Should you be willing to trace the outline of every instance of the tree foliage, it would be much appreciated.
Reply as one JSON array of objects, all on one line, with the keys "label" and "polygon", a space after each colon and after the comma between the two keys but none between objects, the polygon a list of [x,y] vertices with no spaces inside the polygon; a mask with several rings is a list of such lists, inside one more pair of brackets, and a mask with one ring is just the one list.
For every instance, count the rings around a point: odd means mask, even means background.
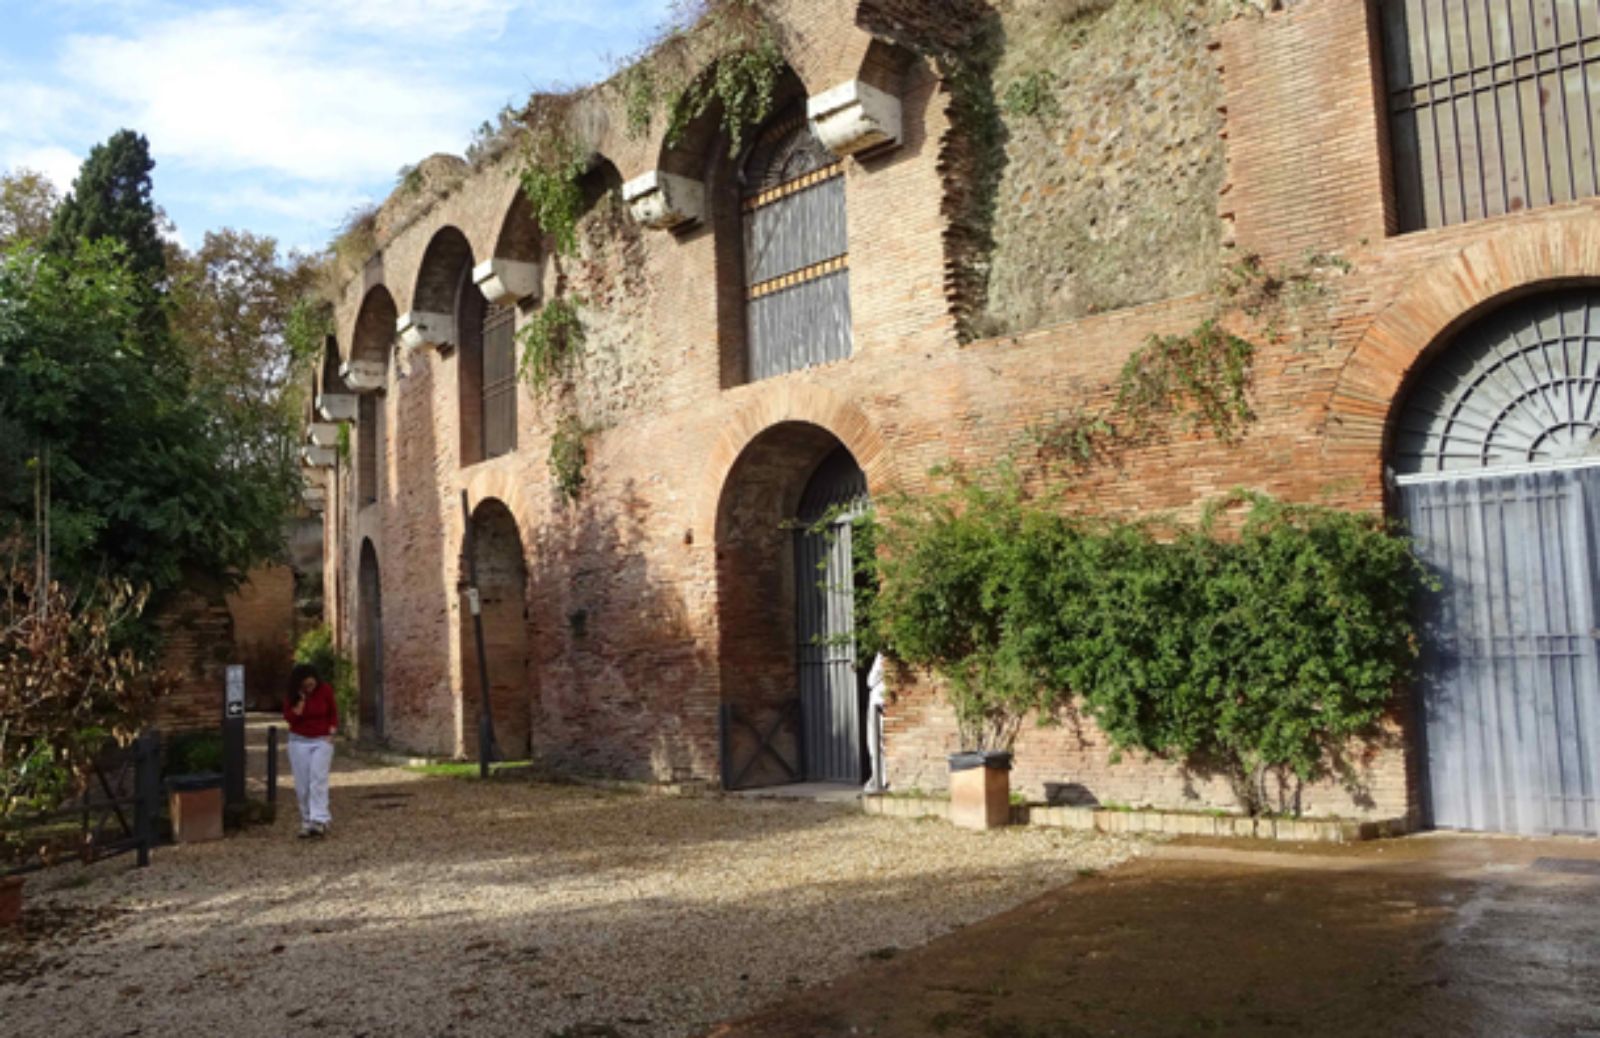
[{"label": "tree foliage", "polygon": [[52,504],[46,524],[55,573],[74,587],[89,587],[104,574],[149,588],[158,601],[196,571],[234,579],[279,550],[293,488],[292,429],[278,403],[289,373],[281,325],[303,275],[278,263],[271,240],[233,234],[211,236],[193,258],[175,250],[171,276],[148,183],[151,164],[143,138],[125,131],[95,149],[56,216],[45,247],[15,246],[0,257],[0,525],[40,530],[34,491],[43,484]]},{"label": "tree foliage", "polygon": [[[1181,528],[1073,516],[1027,498],[1014,474],[985,485],[969,481],[922,501],[904,501],[890,508],[884,530],[883,587],[868,615],[893,654],[943,677],[968,746],[1005,746],[1029,711],[1047,718],[1068,707],[1086,711],[1119,749],[1145,752],[1229,777],[1244,806],[1258,812],[1270,805],[1269,777],[1281,779],[1280,790],[1345,770],[1344,758],[1353,741],[1371,737],[1412,672],[1417,650],[1412,606],[1430,580],[1404,539],[1375,517],[1244,494],[1215,503],[1199,527]],[[1218,521],[1245,509],[1234,535],[1220,535]]]},{"label": "tree foliage", "polygon": [[60,201],[59,194],[45,174],[25,168],[19,168],[0,176],[0,250],[23,241],[42,241],[49,233],[52,214]]}]

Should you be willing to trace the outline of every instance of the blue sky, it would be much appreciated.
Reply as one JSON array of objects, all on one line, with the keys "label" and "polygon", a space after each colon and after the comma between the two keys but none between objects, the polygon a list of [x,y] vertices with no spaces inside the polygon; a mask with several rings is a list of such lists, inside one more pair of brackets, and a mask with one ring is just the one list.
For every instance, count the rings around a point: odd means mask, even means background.
[{"label": "blue sky", "polygon": [[0,168],[32,167],[46,173],[65,190],[88,148],[125,126],[147,134],[156,162],[155,199],[174,219],[180,241],[196,246],[206,231],[229,225],[275,236],[287,247],[318,248],[353,207],[386,196],[400,166],[439,151],[462,153],[474,127],[509,102],[521,102],[533,89],[589,83],[608,74],[612,57],[635,51],[668,16],[670,0],[130,0],[0,0]]}]

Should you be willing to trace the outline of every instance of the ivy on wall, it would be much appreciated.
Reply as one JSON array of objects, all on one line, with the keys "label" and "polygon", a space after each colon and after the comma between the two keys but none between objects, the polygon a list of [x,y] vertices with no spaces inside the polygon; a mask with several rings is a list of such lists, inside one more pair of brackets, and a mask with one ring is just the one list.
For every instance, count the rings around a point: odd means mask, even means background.
[{"label": "ivy on wall", "polygon": [[545,396],[556,380],[566,373],[584,343],[584,329],[577,302],[565,297],[556,297],[547,301],[517,333],[521,351],[518,374],[537,396]]},{"label": "ivy on wall", "polygon": [[571,503],[578,499],[586,482],[587,441],[591,432],[576,415],[568,413],[559,419],[552,433],[547,462],[553,481],[565,500]]}]

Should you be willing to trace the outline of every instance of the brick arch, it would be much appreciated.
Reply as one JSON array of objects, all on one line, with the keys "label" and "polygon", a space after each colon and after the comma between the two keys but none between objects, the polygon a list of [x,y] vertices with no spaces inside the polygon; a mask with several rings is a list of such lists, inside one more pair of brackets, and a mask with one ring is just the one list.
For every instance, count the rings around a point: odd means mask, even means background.
[{"label": "brick arch", "polygon": [[411,310],[454,315],[456,309],[457,297],[464,269],[470,269],[473,264],[472,247],[464,233],[453,225],[444,225],[435,232],[424,253],[417,274],[411,301]]},{"label": "brick arch", "polygon": [[1460,251],[1411,284],[1373,320],[1342,369],[1329,401],[1325,452],[1358,454],[1371,459],[1377,473],[1386,457],[1392,423],[1410,380],[1426,366],[1460,329],[1489,311],[1515,298],[1540,290],[1600,279],[1600,221],[1571,221],[1511,228]]},{"label": "brick arch", "polygon": [[718,514],[726,485],[744,451],[760,436],[777,426],[789,423],[810,424],[828,432],[848,448],[867,476],[869,486],[875,495],[894,485],[896,479],[883,436],[866,413],[850,401],[830,391],[811,385],[777,385],[765,388],[760,397],[733,415],[712,447],[697,495],[693,526],[696,536],[714,544]]},{"label": "brick arch", "polygon": [[[507,507],[523,536],[525,553],[532,542],[529,534],[535,527],[535,519],[538,514],[526,490],[527,483],[503,467],[486,469],[480,466],[464,473],[462,487],[468,492],[469,506],[475,510],[484,501],[497,500]],[[451,503],[452,527],[459,532],[460,522],[458,500]]]},{"label": "brick arch", "polygon": [[395,323],[398,313],[394,299],[387,287],[380,283],[367,290],[352,325],[346,334],[339,336],[340,343],[348,343],[348,361],[366,360],[389,364],[395,333]]}]

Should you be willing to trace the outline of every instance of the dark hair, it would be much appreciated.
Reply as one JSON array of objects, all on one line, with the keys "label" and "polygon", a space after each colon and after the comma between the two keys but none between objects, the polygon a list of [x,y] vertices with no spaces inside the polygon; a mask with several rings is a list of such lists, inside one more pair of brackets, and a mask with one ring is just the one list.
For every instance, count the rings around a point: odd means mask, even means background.
[{"label": "dark hair", "polygon": [[320,679],[315,667],[308,663],[300,663],[293,667],[290,675],[289,690],[291,694],[297,694],[305,678]]}]

